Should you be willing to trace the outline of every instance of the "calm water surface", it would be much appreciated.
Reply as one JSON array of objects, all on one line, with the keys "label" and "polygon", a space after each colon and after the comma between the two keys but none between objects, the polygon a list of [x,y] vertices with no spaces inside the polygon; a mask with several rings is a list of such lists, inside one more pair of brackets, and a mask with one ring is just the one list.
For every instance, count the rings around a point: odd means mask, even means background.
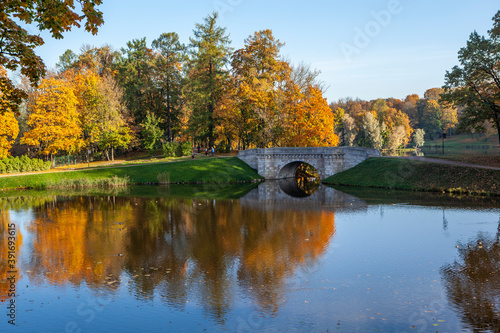
[{"label": "calm water surface", "polygon": [[500,328],[500,279],[499,204],[493,199],[457,199],[443,196],[375,191],[342,192],[323,186],[311,196],[292,197],[289,185],[267,182],[252,190],[247,186],[226,188],[150,187],[112,196],[68,196],[41,194],[0,200],[0,332],[407,332],[498,332]]}]

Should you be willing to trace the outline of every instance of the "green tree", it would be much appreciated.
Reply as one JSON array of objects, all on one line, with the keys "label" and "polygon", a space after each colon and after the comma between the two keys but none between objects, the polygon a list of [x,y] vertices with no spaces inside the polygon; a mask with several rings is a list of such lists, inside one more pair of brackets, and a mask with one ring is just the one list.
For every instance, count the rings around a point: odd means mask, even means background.
[{"label": "green tree", "polygon": [[442,111],[441,107],[436,100],[421,100],[421,117],[419,123],[422,128],[432,139],[437,133],[442,133],[443,127],[441,119],[442,117]]},{"label": "green tree", "polygon": [[70,69],[74,67],[78,57],[72,50],[68,49],[60,56],[59,57],[59,61],[56,65],[56,66],[59,70],[59,72],[63,72]]},{"label": "green tree", "polygon": [[446,73],[445,78],[444,92],[441,96],[443,101],[454,105],[463,107],[458,129],[465,131],[474,130],[484,132],[484,121],[492,122],[498,133],[500,143],[500,11],[493,17],[494,27],[488,32],[489,38],[480,35],[474,31],[470,36],[466,46],[460,49],[458,57],[461,66],[456,66]]},{"label": "green tree", "polygon": [[142,133],[142,142],[143,148],[150,150],[155,149],[160,141],[164,133],[160,127],[160,119],[153,114],[148,112],[146,115],[144,122],[140,124],[142,130],[141,135]]},{"label": "green tree", "polygon": [[154,70],[157,86],[160,91],[160,95],[164,100],[164,104],[166,123],[166,136],[168,142],[173,142],[172,123],[178,121],[178,115],[182,99],[182,89],[183,74],[182,67],[186,59],[186,48],[184,44],[180,43],[177,33],[162,33],[159,38],[153,41],[152,45],[153,50],[157,52]]},{"label": "green tree", "polygon": [[160,98],[159,91],[155,86],[154,81],[154,67],[155,58],[152,49],[147,47],[146,38],[135,39],[127,43],[127,48],[121,48],[122,55],[117,62],[118,71],[117,76],[117,80],[124,91],[124,98],[126,107],[134,116],[136,123],[139,124],[144,121],[148,113],[152,113],[159,116],[162,108],[162,99]]},{"label": "green tree", "polygon": [[229,37],[226,33],[226,28],[219,27],[217,24],[218,13],[213,13],[204,19],[204,24],[196,24],[194,32],[194,37],[190,39],[190,43],[191,57],[189,65],[189,96],[191,109],[190,130],[195,134],[196,138],[202,140],[207,139],[210,146],[213,146],[215,142],[215,123],[214,112],[223,96],[224,88],[228,81],[228,73],[225,68],[228,63],[231,50]]}]

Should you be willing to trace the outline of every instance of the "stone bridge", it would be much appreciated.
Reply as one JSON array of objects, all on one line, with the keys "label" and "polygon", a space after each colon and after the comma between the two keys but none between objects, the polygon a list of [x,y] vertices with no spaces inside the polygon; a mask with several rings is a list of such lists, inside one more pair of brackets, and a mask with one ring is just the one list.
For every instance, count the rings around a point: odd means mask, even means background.
[{"label": "stone bridge", "polygon": [[278,148],[256,149],[245,150],[239,152],[238,157],[251,167],[257,170],[258,173],[266,179],[281,179],[294,177],[296,169],[304,162],[314,167],[318,172],[322,180],[339,172],[346,170],[360,163],[370,157],[380,156],[379,151],[375,149],[356,147],[313,147],[305,148],[299,147],[297,148]]}]

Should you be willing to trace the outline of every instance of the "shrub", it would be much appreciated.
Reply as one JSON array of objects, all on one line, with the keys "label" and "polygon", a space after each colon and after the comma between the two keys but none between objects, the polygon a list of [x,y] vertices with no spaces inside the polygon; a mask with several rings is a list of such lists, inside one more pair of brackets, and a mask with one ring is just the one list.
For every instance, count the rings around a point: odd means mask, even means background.
[{"label": "shrub", "polygon": [[51,165],[50,161],[45,162],[40,159],[30,159],[28,156],[24,155],[20,157],[13,157],[3,158],[0,162],[0,173],[13,173],[18,172],[41,171],[50,169]]},{"label": "shrub", "polygon": [[18,156],[15,157],[10,159],[10,161],[12,165],[12,172],[21,172],[22,168],[22,163]]},{"label": "shrub", "polygon": [[23,155],[20,159],[21,163],[21,170],[19,171],[26,172],[33,171],[34,169],[34,161],[30,159],[27,155]]},{"label": "shrub", "polygon": [[157,175],[158,183],[161,185],[170,184],[170,173],[166,172],[164,172]]},{"label": "shrub", "polygon": [[168,143],[164,143],[162,146],[163,153],[165,157],[175,157],[176,155],[176,149],[178,145],[177,143],[173,142],[166,142]]},{"label": "shrub", "polygon": [[185,142],[178,145],[176,149],[176,156],[180,157],[184,156],[188,156],[191,155],[192,151],[192,144],[189,142]]}]

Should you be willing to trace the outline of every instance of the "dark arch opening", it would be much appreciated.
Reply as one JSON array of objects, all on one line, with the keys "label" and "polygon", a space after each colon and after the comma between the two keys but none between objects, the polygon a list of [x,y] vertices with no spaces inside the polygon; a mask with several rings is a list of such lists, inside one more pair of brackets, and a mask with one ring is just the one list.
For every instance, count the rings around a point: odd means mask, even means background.
[{"label": "dark arch opening", "polygon": [[319,172],[313,166],[301,161],[297,161],[285,165],[280,171],[278,177],[280,180],[278,184],[283,191],[287,194],[294,197],[306,197],[312,195],[319,188],[320,182]]}]

